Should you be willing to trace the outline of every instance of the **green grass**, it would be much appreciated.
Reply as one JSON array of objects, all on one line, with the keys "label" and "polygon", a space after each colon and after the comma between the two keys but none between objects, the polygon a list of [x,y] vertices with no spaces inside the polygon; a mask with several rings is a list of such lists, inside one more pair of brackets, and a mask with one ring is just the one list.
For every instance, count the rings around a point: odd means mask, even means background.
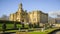
[{"label": "green grass", "polygon": [[0,24],[0,31],[2,28],[2,24]]},{"label": "green grass", "polygon": [[[14,24],[6,24],[6,29],[10,29],[14,27]],[[17,28],[23,27],[19,24],[17,24]],[[2,30],[2,24],[0,24],[0,30]]]},{"label": "green grass", "polygon": [[[39,31],[30,32],[26,32],[29,34],[49,34],[47,33],[51,32],[57,28],[52,28],[50,29],[44,30],[43,32]],[[20,32],[17,30],[8,30],[10,31],[5,31],[8,32]],[[22,31],[22,33],[23,33],[23,32]]]},{"label": "green grass", "polygon": [[19,30],[10,30],[8,31],[4,31],[7,32],[17,32]]},{"label": "green grass", "polygon": [[28,32],[28,34],[48,34],[45,32]]},{"label": "green grass", "polygon": [[17,24],[17,28],[21,28],[22,26],[23,25]]},{"label": "green grass", "polygon": [[10,29],[14,27],[14,24],[6,24],[6,26],[7,28],[5,29]]},{"label": "green grass", "polygon": [[[46,34],[56,29],[57,28],[52,28],[45,30],[42,32],[41,31],[37,32],[28,32],[28,34]],[[15,27],[14,26],[14,24],[6,24],[7,28],[8,29]],[[7,30],[9,31],[5,31],[8,32],[17,32],[18,30]],[[19,28],[23,26],[19,24],[18,25],[17,23],[17,28]],[[0,30],[2,30],[2,24],[0,24]],[[27,25],[24,26],[29,27]]]},{"label": "green grass", "polygon": [[53,31],[54,30],[58,29],[56,28],[52,28],[48,29],[43,31],[44,32],[38,31],[40,32],[30,32],[27,34],[47,34]]}]

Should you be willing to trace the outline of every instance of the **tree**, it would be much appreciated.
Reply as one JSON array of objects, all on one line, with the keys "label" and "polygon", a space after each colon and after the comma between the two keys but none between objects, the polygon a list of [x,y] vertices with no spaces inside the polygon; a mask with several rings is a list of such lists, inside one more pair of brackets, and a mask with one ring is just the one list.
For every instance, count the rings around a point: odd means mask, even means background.
[{"label": "tree", "polygon": [[22,28],[24,28],[24,22],[22,25]]},{"label": "tree", "polygon": [[37,26],[37,27],[41,27],[39,25],[40,23],[38,21]]},{"label": "tree", "polygon": [[29,28],[32,28],[33,26],[30,22],[29,24]]},{"label": "tree", "polygon": [[34,23],[34,28],[39,28],[39,23]]},{"label": "tree", "polygon": [[36,23],[34,23],[34,28],[36,28]]},{"label": "tree", "polygon": [[2,15],[2,17],[0,17],[0,20],[8,20],[9,17],[6,15]]},{"label": "tree", "polygon": [[16,23],[15,21],[14,23],[14,29],[16,29],[17,28]]},{"label": "tree", "polygon": [[6,29],[6,23],[3,23],[2,27],[3,31],[4,33]]}]

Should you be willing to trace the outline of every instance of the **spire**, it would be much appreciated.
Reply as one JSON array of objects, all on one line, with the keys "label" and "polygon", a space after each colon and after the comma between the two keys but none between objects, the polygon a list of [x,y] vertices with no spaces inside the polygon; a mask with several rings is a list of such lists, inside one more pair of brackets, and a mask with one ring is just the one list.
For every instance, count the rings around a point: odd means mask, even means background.
[{"label": "spire", "polygon": [[18,7],[18,12],[22,12],[23,10],[22,6],[22,2],[20,0],[19,9]]},{"label": "spire", "polygon": [[22,3],[20,3],[19,6],[20,9],[22,9]]}]

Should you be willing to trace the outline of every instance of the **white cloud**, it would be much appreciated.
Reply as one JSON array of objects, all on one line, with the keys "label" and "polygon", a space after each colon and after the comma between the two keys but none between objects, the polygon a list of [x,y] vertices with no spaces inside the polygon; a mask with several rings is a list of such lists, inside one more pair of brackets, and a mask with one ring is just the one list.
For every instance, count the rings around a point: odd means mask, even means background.
[{"label": "white cloud", "polygon": [[49,16],[53,17],[57,17],[57,15],[60,15],[60,10],[56,11],[52,11],[48,12]]}]

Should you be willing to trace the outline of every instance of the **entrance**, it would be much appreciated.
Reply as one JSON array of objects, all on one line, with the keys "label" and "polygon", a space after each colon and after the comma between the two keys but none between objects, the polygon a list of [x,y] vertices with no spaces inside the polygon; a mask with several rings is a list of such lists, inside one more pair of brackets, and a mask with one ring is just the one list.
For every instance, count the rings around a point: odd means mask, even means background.
[{"label": "entrance", "polygon": [[21,21],[24,22],[24,20]]}]

